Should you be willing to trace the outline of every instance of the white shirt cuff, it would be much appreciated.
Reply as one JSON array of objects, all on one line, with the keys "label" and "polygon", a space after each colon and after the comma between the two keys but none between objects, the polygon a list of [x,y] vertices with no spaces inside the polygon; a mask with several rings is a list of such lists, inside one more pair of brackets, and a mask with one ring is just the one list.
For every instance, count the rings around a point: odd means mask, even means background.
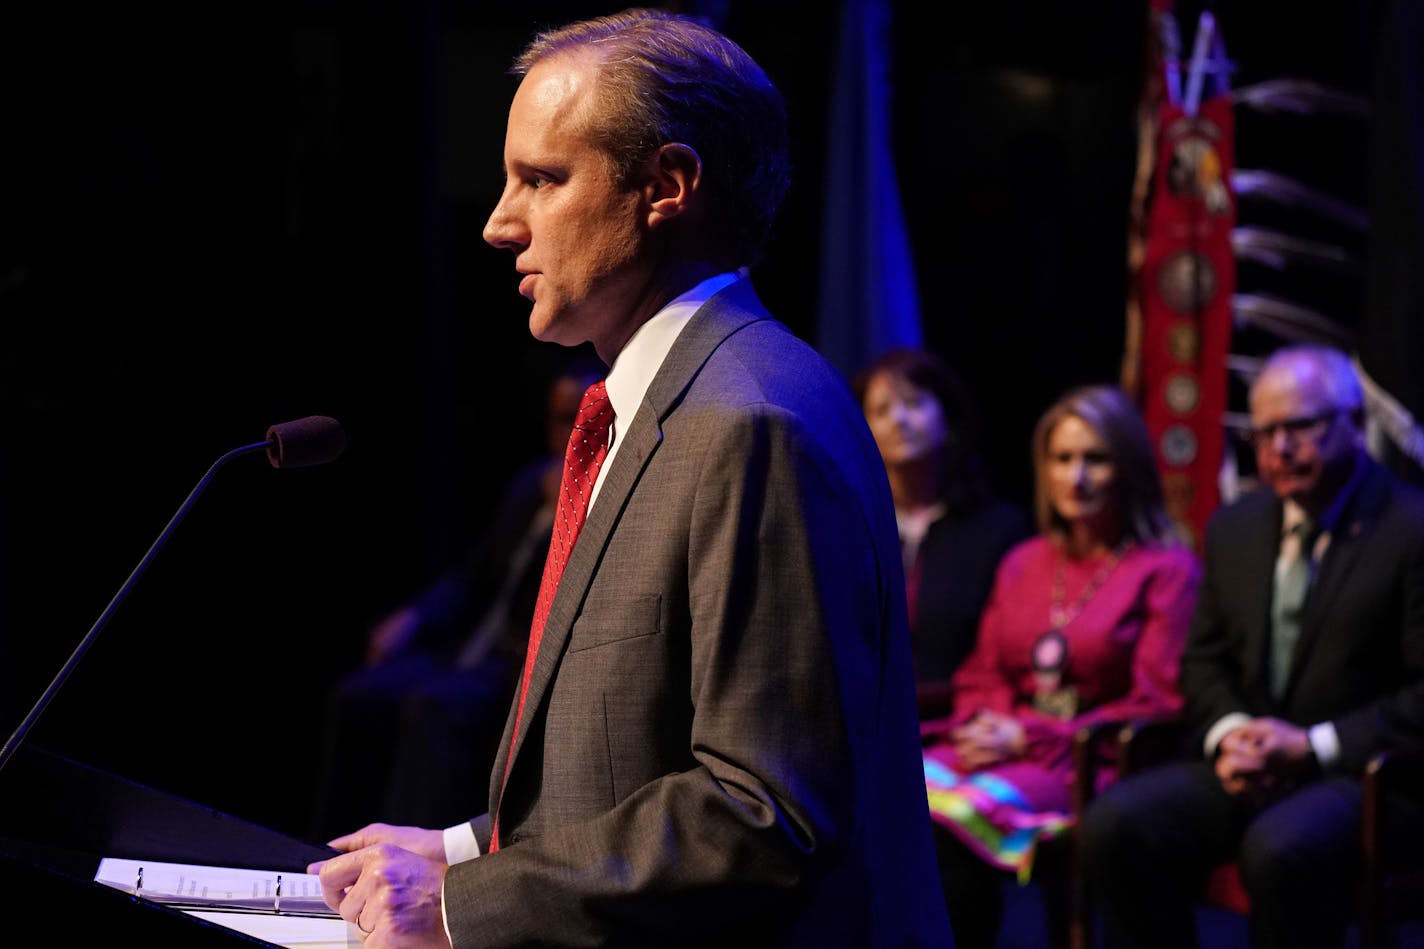
[{"label": "white shirt cuff", "polygon": [[479,857],[481,853],[472,825],[467,821],[444,829],[442,833],[447,863],[451,865]]},{"label": "white shirt cuff", "polygon": [[[443,829],[442,834],[446,863],[452,865],[479,857],[481,853],[472,825],[467,822]],[[453,946],[453,938],[450,932],[447,910],[442,887],[442,898],[441,902],[442,924],[447,938]]]},{"label": "white shirt cuff", "polygon": [[1326,721],[1312,726],[1308,731],[1308,738],[1312,749],[1319,764],[1323,767],[1333,765],[1339,760],[1340,752],[1340,746],[1337,732],[1332,722]]},{"label": "white shirt cuff", "polygon": [[1218,744],[1227,733],[1251,721],[1251,716],[1240,712],[1236,712],[1225,715],[1213,724],[1206,734],[1203,744],[1204,755],[1209,759],[1215,755]]}]

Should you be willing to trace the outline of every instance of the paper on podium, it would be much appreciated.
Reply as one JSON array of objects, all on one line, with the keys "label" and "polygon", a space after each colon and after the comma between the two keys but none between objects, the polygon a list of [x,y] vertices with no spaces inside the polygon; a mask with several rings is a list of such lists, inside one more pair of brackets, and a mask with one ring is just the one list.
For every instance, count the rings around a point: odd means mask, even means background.
[{"label": "paper on podium", "polygon": [[290,949],[356,949],[361,943],[355,928],[339,917],[321,917],[194,910],[184,909],[185,913],[212,923],[236,930],[270,943]]},{"label": "paper on podium", "polygon": [[147,861],[103,857],[94,880],[141,898],[173,907],[195,917],[291,949],[346,949],[361,944],[355,929],[322,902],[319,878],[311,874]]}]

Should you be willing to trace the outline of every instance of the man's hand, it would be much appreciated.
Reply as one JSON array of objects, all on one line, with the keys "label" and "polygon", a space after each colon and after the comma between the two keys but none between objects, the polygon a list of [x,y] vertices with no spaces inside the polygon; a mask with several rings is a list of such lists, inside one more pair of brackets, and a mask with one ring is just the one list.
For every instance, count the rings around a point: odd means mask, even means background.
[{"label": "man's hand", "polygon": [[1314,762],[1308,730],[1276,718],[1256,718],[1241,728],[1255,745],[1270,770],[1281,776],[1297,774],[1310,768]]},{"label": "man's hand", "polygon": [[1223,737],[1218,746],[1218,752],[1215,763],[1215,771],[1224,789],[1231,795],[1253,795],[1266,793],[1274,783],[1274,777],[1267,771],[1265,759],[1245,726],[1233,730]]},{"label": "man's hand", "polygon": [[324,901],[360,932],[362,940],[373,949],[449,949],[450,944],[445,933],[441,897],[446,869],[442,831],[421,828],[393,826],[377,823],[331,841],[329,845],[345,853],[309,865],[307,872],[320,875]]},{"label": "man's hand", "polygon": [[1220,743],[1215,768],[1224,788],[1231,794],[1268,794],[1277,788],[1281,780],[1308,769],[1313,762],[1313,753],[1306,730],[1276,718],[1255,718],[1227,734]]}]

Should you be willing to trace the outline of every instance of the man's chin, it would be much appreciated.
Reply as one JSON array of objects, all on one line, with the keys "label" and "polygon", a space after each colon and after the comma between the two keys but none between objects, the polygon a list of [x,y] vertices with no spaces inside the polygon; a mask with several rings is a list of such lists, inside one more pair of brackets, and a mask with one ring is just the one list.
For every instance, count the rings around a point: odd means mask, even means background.
[{"label": "man's chin", "polygon": [[1306,506],[1316,489],[1317,483],[1316,479],[1305,479],[1292,477],[1274,479],[1273,488],[1277,496]]},{"label": "man's chin", "polygon": [[536,301],[531,310],[528,321],[529,331],[534,338],[542,342],[558,343],[556,328],[552,320],[544,313]]}]

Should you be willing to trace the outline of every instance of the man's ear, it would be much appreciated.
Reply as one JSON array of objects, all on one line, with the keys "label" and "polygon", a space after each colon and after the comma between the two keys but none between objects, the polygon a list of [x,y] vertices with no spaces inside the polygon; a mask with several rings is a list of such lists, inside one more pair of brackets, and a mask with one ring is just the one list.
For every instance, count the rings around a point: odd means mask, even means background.
[{"label": "man's ear", "polygon": [[690,147],[680,142],[662,145],[648,164],[644,190],[649,206],[649,224],[654,227],[663,220],[675,218],[687,212],[694,203],[700,191],[701,165],[700,156]]},{"label": "man's ear", "polygon": [[1368,442],[1367,433],[1368,415],[1365,406],[1350,409],[1347,414],[1352,430],[1352,441],[1360,449],[1367,450]]}]

